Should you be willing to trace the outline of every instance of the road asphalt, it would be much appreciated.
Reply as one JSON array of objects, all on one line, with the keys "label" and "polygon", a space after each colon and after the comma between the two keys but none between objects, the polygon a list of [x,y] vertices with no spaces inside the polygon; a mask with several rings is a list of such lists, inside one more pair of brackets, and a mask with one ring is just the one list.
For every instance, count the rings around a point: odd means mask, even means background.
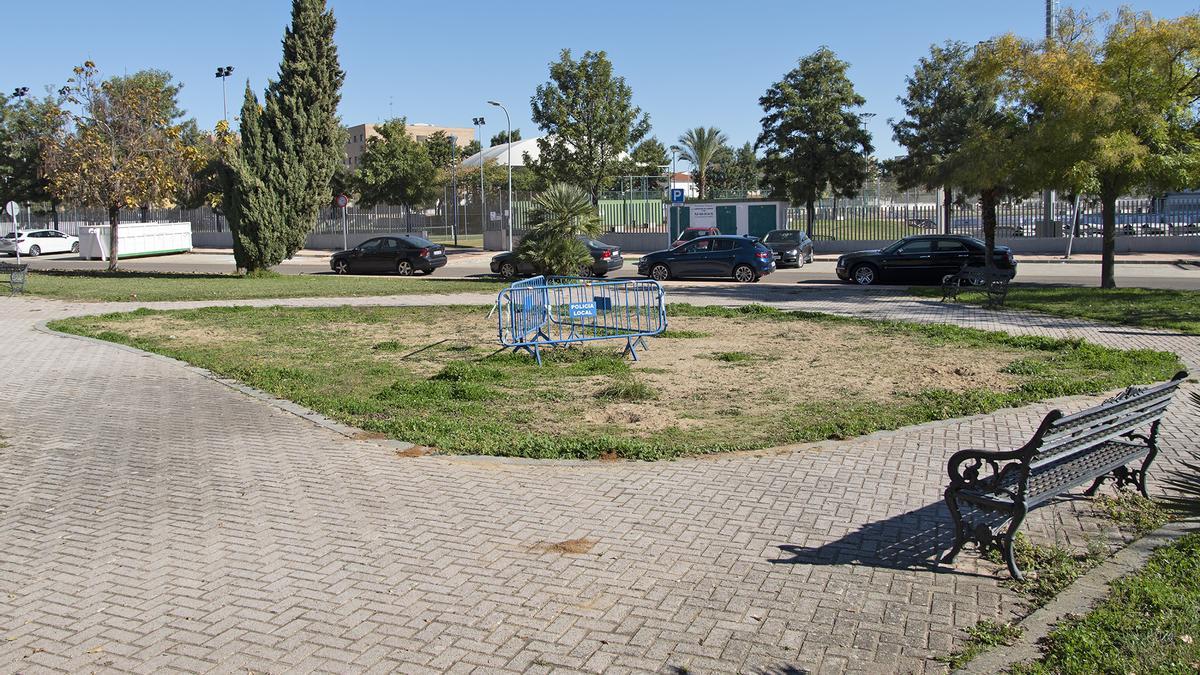
[{"label": "road asphalt", "polygon": [[[1200,261],[1195,254],[1180,254],[1177,260],[1167,256],[1133,256],[1118,259],[1116,274],[1118,286],[1190,290],[1200,290]],[[1063,261],[1047,257],[1019,257],[1018,283],[1053,285],[1099,286],[1100,264],[1094,255],[1070,261]],[[132,271],[181,273],[232,273],[236,268],[232,252],[215,250],[121,261],[122,268]],[[820,257],[815,261],[799,269],[781,269],[763,279],[762,284],[793,286],[845,285],[835,277],[833,257]],[[433,274],[440,278],[476,278],[491,275],[488,263],[493,253],[474,249],[450,251],[450,262]],[[101,270],[107,266],[105,262],[80,260],[69,254],[22,258],[35,270]],[[329,273],[328,252],[304,251],[275,268],[285,274],[312,274]],[[636,255],[629,255],[622,269],[610,273],[610,278],[636,278]]]}]

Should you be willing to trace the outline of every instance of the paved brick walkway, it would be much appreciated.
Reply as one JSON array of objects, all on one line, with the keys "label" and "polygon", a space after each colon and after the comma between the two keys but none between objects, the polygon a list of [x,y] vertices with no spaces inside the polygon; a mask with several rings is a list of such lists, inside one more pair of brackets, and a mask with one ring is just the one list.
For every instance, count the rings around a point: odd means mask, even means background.
[{"label": "paved brick walkway", "polygon": [[[1021,599],[1000,585],[992,567],[966,552],[953,570],[934,571],[928,562],[950,542],[949,522],[940,501],[946,457],[961,446],[1021,443],[1048,406],[933,424],[860,439],[742,455],[658,463],[537,462],[447,457],[401,458],[371,442],[349,440],[167,361],[34,330],[36,321],[128,307],[0,298],[0,379],[10,391],[0,421],[0,544],[0,671],[460,671],[691,671],[931,672],[944,669],[931,657],[946,653],[979,618],[1008,618],[1021,609]],[[858,294],[848,303],[835,293],[813,292],[782,298],[788,307],[881,317],[929,320],[1175,350],[1194,368],[1200,360],[1200,339],[903,299],[891,294]],[[1091,535],[1119,542],[1124,535],[1091,515],[1082,499],[1037,510],[1028,522],[1032,538],[1082,547]],[[1167,425],[1166,452],[1192,446],[1200,421],[1192,408],[1177,404]],[[444,302],[444,297],[349,300],[359,304]],[[717,294],[696,294],[691,302],[727,302]],[[577,553],[556,544],[581,539]]]}]

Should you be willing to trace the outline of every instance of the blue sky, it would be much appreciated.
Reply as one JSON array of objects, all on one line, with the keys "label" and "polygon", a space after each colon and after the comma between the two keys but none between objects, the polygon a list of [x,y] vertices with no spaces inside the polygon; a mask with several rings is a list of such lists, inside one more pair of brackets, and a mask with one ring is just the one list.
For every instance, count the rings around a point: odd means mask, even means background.
[{"label": "blue sky", "polygon": [[[916,61],[932,43],[952,38],[972,43],[1006,31],[1035,38],[1043,32],[1044,0],[989,2],[971,0],[724,2],[701,0],[691,2],[459,1],[454,3],[350,0],[330,2],[339,23],[337,38],[346,80],[340,114],[346,124],[380,121],[393,113],[415,122],[470,126],[472,116],[486,115],[488,136],[504,128],[503,113],[484,102],[492,98],[505,102],[526,139],[537,133],[529,118],[529,100],[561,48],[606,50],[616,69],[632,85],[635,103],[650,114],[654,135],[669,145],[686,127],[719,126],[735,144],[756,139],[761,113],[757,98],[802,56],[825,44],[851,64],[850,75],[874,117],[870,124],[880,158],[899,154],[886,121],[901,114],[896,99]],[[91,58],[104,72],[116,74],[152,67],[168,70],[185,84],[181,104],[209,129],[222,115],[221,88],[213,73],[219,64],[236,67],[229,84],[230,115],[235,115],[246,79],[259,91],[277,71],[282,33],[289,17],[289,0],[208,0],[201,2],[131,0],[34,2],[14,0],[3,10],[7,43],[0,53],[0,91],[24,85],[39,93],[49,84],[61,85],[74,65]],[[1172,18],[1196,9],[1194,0],[1143,0],[1132,7]],[[1095,11],[1115,11],[1119,2],[1064,3]]]}]

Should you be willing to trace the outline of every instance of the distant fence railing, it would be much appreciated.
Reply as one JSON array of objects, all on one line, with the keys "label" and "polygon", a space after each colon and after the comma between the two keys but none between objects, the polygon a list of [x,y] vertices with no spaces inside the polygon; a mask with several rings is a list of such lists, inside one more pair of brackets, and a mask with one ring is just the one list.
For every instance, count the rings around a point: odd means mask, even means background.
[{"label": "distant fence railing", "polygon": [[[894,240],[911,234],[945,232],[982,237],[982,214],[978,205],[954,205],[948,227],[942,221],[939,205],[930,203],[824,206],[816,208],[811,233],[816,240],[862,241]],[[477,191],[459,204],[457,211],[443,200],[435,208],[421,209],[382,205],[371,208],[348,207],[345,211],[345,229],[349,235],[394,232],[423,233],[440,241],[452,241],[455,235],[473,242],[486,230],[504,230],[505,193],[489,194],[480,202]],[[1200,236],[1200,199],[1168,201],[1131,197],[1117,201],[1117,236]],[[1004,239],[1023,237],[1057,238],[1069,235],[1074,216],[1073,205],[1065,200],[1056,202],[1050,223],[1044,219],[1040,201],[1003,204],[997,208],[997,238]],[[598,206],[600,221],[607,232],[666,234],[664,202],[658,199],[601,199]],[[191,222],[193,232],[228,232],[226,216],[208,206],[194,209],[167,208],[121,209],[120,222]],[[109,222],[107,209],[59,207],[56,228],[75,235],[81,227]],[[1090,202],[1080,207],[1076,237],[1093,237],[1102,234],[1100,205]],[[513,231],[519,236],[526,231],[534,207],[529,193],[516,193],[512,206]],[[320,209],[313,233],[335,235],[343,233],[343,210],[330,207]],[[25,211],[19,218],[21,227],[56,227],[52,213]],[[789,208],[788,218],[791,228],[806,229],[807,217],[804,207]],[[0,222],[0,232],[12,226],[7,222]]]}]

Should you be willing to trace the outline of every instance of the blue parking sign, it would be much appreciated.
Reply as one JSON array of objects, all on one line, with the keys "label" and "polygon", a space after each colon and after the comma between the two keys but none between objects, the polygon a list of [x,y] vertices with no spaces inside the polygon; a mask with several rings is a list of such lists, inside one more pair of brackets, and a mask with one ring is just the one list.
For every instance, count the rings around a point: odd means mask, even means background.
[{"label": "blue parking sign", "polygon": [[685,190],[681,188],[674,188],[670,190],[671,202],[679,204],[684,203],[685,199]]}]

